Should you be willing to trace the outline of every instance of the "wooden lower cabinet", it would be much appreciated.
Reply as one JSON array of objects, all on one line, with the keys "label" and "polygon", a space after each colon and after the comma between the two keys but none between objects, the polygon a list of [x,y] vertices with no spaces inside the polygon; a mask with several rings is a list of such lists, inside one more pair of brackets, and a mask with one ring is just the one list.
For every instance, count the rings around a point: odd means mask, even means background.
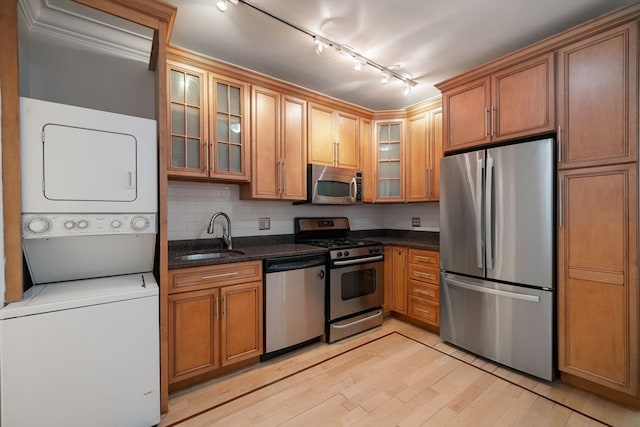
[{"label": "wooden lower cabinet", "polygon": [[439,328],[439,253],[434,251],[396,246],[385,247],[385,294],[386,300],[391,301],[386,304],[391,312],[398,313],[419,321]]},{"label": "wooden lower cabinet", "polygon": [[407,282],[406,278],[407,258],[407,248],[395,246],[385,247],[385,288],[389,292],[385,291],[385,296],[388,296],[388,305],[391,311],[403,314],[407,314]]},{"label": "wooden lower cabinet", "polygon": [[259,357],[263,351],[263,299],[261,261],[247,262],[173,270],[170,271],[171,290],[168,297],[169,373],[169,384],[174,384],[186,380],[214,373],[218,369],[227,367],[240,362]]},{"label": "wooden lower cabinet", "polygon": [[564,374],[602,387],[598,392],[612,391],[617,394],[638,397],[638,363],[639,304],[637,260],[638,204],[638,176],[636,163],[579,169],[559,172],[560,188],[558,284],[559,369]]},{"label": "wooden lower cabinet", "polygon": [[410,248],[408,249],[408,315],[417,320],[439,327],[439,252]]}]

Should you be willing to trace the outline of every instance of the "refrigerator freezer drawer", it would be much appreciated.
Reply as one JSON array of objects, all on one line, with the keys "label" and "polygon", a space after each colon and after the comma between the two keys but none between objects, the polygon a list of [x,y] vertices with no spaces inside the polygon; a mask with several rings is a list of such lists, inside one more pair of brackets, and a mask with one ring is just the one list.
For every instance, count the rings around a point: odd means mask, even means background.
[{"label": "refrigerator freezer drawer", "polygon": [[553,291],[507,285],[445,273],[441,275],[441,315],[440,336],[446,341],[484,357],[513,368],[546,380],[553,380],[555,371],[553,352],[553,317],[552,313],[554,302]]}]

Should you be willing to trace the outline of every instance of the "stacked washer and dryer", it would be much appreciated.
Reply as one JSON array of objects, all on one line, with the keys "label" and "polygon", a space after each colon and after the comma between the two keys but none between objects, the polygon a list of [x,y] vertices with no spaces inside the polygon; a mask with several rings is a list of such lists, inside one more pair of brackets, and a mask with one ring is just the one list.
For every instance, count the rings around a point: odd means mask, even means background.
[{"label": "stacked washer and dryer", "polygon": [[30,99],[21,98],[22,224],[23,249],[32,285],[25,293],[23,301],[9,304],[0,310],[0,421],[1,426],[151,426],[160,422],[158,285],[152,273],[157,229],[157,144],[156,121]]}]

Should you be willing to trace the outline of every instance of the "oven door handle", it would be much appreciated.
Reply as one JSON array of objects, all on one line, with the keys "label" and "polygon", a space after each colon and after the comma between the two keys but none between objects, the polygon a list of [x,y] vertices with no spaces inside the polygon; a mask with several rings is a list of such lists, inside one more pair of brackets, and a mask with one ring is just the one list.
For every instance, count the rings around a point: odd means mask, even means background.
[{"label": "oven door handle", "polygon": [[339,266],[344,266],[358,264],[362,264],[370,262],[379,261],[384,259],[383,255],[379,255],[377,256],[365,258],[361,258],[350,260],[338,261],[340,260],[334,261],[334,265]]}]

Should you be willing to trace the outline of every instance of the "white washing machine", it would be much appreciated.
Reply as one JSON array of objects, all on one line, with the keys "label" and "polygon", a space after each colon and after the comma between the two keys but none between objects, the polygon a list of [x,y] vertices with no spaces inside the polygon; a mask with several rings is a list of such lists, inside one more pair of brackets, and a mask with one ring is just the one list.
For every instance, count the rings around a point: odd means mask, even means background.
[{"label": "white washing machine", "polygon": [[159,306],[158,285],[152,273],[157,230],[157,142],[155,121],[48,102],[21,98],[22,238],[23,250],[33,286],[26,291],[23,301],[10,304],[0,310],[0,426],[11,427],[44,425],[69,427],[102,426],[142,427],[156,425],[160,419],[159,362]]}]

